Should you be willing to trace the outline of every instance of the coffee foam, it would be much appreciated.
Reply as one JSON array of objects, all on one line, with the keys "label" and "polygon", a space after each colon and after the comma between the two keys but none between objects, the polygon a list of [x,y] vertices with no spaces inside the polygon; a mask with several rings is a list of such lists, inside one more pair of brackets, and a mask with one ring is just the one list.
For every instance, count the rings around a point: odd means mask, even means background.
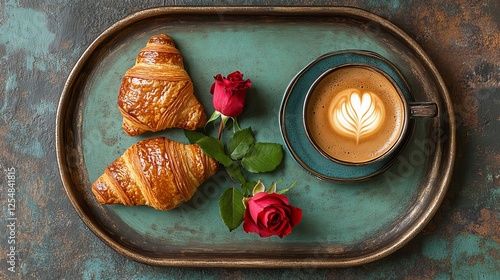
[{"label": "coffee foam", "polygon": [[[340,161],[356,163],[368,162],[377,158],[389,150],[396,142],[402,132],[405,109],[399,94],[389,80],[379,73],[363,67],[349,66],[337,69],[326,75],[316,86],[311,94],[306,111],[307,123],[310,136],[318,147],[331,157]],[[369,126],[370,122],[375,119],[381,124]],[[365,102],[372,103],[373,107],[367,107]]]},{"label": "coffee foam", "polygon": [[338,93],[331,102],[329,108],[328,113],[330,124],[337,133],[347,138],[355,139],[358,145],[361,141],[379,131],[382,126],[385,119],[385,108],[384,104],[376,94],[370,91],[362,91],[352,88],[348,88]]}]

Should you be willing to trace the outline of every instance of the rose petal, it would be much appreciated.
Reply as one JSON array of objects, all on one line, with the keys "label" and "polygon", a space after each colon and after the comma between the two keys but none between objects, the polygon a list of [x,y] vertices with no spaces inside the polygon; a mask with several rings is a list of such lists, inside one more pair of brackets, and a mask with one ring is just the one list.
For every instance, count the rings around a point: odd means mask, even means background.
[{"label": "rose petal", "polygon": [[290,223],[292,227],[295,226],[300,223],[300,222],[302,218],[302,214],[303,214],[301,209],[296,207],[290,206],[290,208],[292,211],[292,213],[288,216],[291,217]]},{"label": "rose petal", "polygon": [[212,94],[214,94],[216,83],[215,82],[211,85],[210,92]]},{"label": "rose petal", "polygon": [[259,233],[259,228],[258,226],[252,218],[247,208],[247,210],[244,215],[244,219],[243,226],[244,231],[248,233],[251,232]]},{"label": "rose petal", "polygon": [[287,217],[283,215],[283,211],[279,211],[282,210],[276,207],[270,206],[264,209],[259,215],[259,219],[267,228],[275,226],[283,220],[283,219]]},{"label": "rose petal", "polygon": [[285,227],[289,224],[289,220],[283,208],[277,207],[271,207],[274,209],[271,211],[267,211],[270,213],[266,215],[265,216],[265,224],[267,228],[271,231],[276,233],[280,233],[283,229]]},{"label": "rose petal", "polygon": [[236,71],[232,73],[227,76],[227,79],[233,81],[241,81],[243,77],[243,75],[240,71]]},{"label": "rose petal", "polygon": [[216,74],[218,75],[214,76],[214,80],[217,81],[222,82],[224,79],[222,75],[220,74]]},{"label": "rose petal", "polygon": [[256,194],[256,195],[249,199],[248,203],[250,210],[251,215],[254,221],[257,221],[257,215],[266,207],[270,205],[288,205],[288,200],[286,196],[273,193],[269,194],[264,192],[260,192]]},{"label": "rose petal", "polygon": [[282,237],[284,232],[291,232],[291,227],[289,224],[288,218],[285,214],[285,209],[279,207],[269,206],[260,213],[257,224],[259,226],[260,230],[264,232],[264,228],[267,235],[277,235]]},{"label": "rose petal", "polygon": [[249,199],[248,204],[248,211],[253,220],[253,221],[257,222],[258,216],[258,214],[268,205],[266,204],[260,204],[256,203],[256,200],[254,199],[258,194],[257,195]]},{"label": "rose petal", "polygon": [[244,231],[248,233],[253,232],[259,234],[260,237],[265,238],[274,235],[274,234],[261,225],[258,224],[254,222],[249,213],[249,211],[246,211],[244,217],[243,227]]},{"label": "rose petal", "polygon": [[270,236],[277,236],[281,238],[291,233],[292,229],[292,228],[289,223],[285,222],[282,222],[279,227],[273,228],[267,228],[265,232],[263,230],[262,232],[267,235]]},{"label": "rose petal", "polygon": [[233,86],[233,82],[229,80],[225,79],[222,80],[222,81],[226,87],[231,87]]},{"label": "rose petal", "polygon": [[286,196],[275,193],[271,193],[271,194],[263,192],[259,193],[258,193],[253,197],[256,202],[260,204],[266,204],[264,205],[274,204],[285,205],[289,205],[289,202],[287,197]]}]

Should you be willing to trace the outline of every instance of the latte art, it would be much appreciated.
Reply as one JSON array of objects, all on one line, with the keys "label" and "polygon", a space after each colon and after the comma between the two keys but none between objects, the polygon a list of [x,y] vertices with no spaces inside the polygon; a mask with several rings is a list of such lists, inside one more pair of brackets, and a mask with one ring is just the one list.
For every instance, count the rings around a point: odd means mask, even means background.
[{"label": "latte art", "polygon": [[378,96],[371,92],[365,91],[362,93],[357,89],[346,89],[339,93],[331,104],[330,111],[331,119],[333,128],[341,135],[355,140],[357,145],[365,137],[369,136],[378,131],[382,125],[385,115],[384,105]]},{"label": "latte art", "polygon": [[397,142],[403,130],[405,115],[405,104],[393,83],[382,74],[367,67],[347,66],[333,70],[319,80],[309,92],[309,98],[305,106],[305,124],[308,136],[314,146],[324,155],[331,159],[345,163],[366,163],[378,159],[389,151]]}]

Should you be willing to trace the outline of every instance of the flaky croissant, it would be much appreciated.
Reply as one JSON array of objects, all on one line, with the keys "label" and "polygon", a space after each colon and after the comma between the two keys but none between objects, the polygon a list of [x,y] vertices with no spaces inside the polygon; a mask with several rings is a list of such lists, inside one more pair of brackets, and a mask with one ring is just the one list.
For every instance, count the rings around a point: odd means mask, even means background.
[{"label": "flaky croissant", "polygon": [[183,59],[181,54],[170,37],[164,34],[160,34],[151,37],[146,45],[138,54],[135,65],[125,73],[120,86],[118,98],[118,106],[123,118],[122,128],[127,134],[132,136],[140,134],[146,131],[157,131],[175,127],[191,130],[202,127],[207,119],[204,108],[194,95],[193,83],[184,68]]},{"label": "flaky croissant", "polygon": [[199,146],[195,144],[187,145],[173,141],[163,137],[141,140],[127,149],[124,154],[109,165],[104,172],[92,185],[92,191],[98,202],[105,204],[147,205],[159,210],[170,210],[191,199],[198,187],[206,180],[215,173],[218,163],[213,159],[204,154]]}]

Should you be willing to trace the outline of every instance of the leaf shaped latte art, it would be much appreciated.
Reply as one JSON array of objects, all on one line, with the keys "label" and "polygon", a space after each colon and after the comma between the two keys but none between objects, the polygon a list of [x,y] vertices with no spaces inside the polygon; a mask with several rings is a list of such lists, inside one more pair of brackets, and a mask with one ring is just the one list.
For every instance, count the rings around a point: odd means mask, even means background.
[{"label": "leaf shaped latte art", "polygon": [[357,145],[364,138],[373,134],[379,130],[383,124],[383,121],[385,117],[385,111],[383,103],[377,95],[371,92],[366,91],[362,93],[356,89],[347,89],[340,92],[335,98],[330,107],[330,113],[332,125],[336,132],[346,137],[351,138],[356,141]]}]

